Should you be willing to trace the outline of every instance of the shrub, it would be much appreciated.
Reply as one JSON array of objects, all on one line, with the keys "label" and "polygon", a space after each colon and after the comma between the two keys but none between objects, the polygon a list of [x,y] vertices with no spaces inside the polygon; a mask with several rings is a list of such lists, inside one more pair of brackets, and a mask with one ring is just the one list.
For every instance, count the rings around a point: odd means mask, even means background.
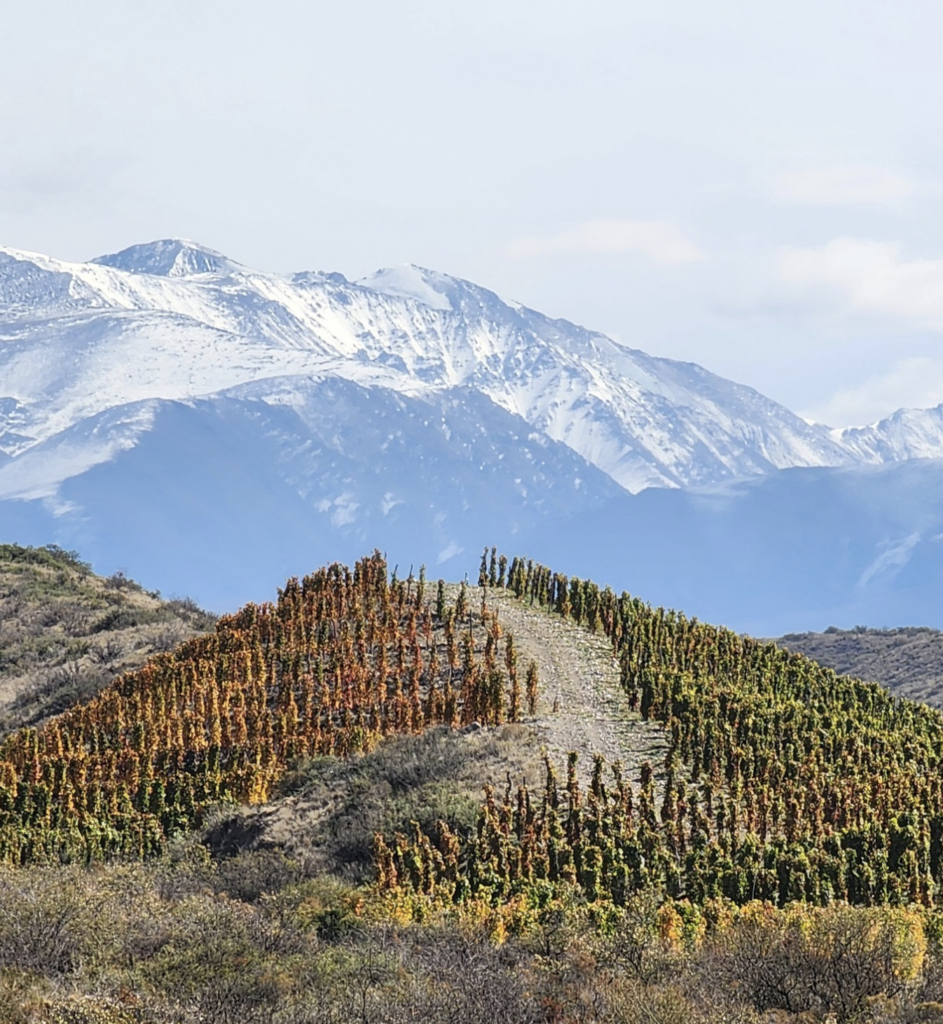
[{"label": "shrub", "polygon": [[41,1018],[41,1024],[141,1024],[142,1018],[134,1009],[114,1001],[80,997],[74,997],[65,1001],[57,1002],[48,1007]]},{"label": "shrub", "polygon": [[838,904],[822,909],[794,907],[780,914],[759,906],[748,908],[730,930],[716,937],[704,965],[721,984],[741,992],[759,1011],[782,1010],[792,1013],[835,1014],[837,1021],[851,1021],[873,996],[896,997],[921,974],[927,945],[919,915],[915,911],[891,908],[860,909]]},{"label": "shrub", "polygon": [[243,902],[255,903],[264,895],[272,895],[301,879],[301,869],[280,852],[262,849],[238,854],[219,863],[215,880],[215,889]]},{"label": "shrub", "polygon": [[7,869],[0,877],[0,889],[5,894],[0,906],[0,969],[11,969],[49,977],[57,977],[74,971],[95,945],[93,911],[82,887],[41,871],[17,872]]}]

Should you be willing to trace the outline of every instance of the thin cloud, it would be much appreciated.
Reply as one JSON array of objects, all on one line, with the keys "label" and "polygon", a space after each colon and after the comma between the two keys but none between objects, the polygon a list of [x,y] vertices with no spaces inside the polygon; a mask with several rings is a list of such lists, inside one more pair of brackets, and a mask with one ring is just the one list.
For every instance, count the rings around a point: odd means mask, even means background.
[{"label": "thin cloud", "polygon": [[903,259],[899,244],[849,238],[839,238],[818,249],[787,249],[780,253],[779,268],[781,280],[793,289],[831,296],[837,315],[873,318],[900,326],[936,332],[943,331],[943,259]]},{"label": "thin cloud", "polygon": [[705,259],[705,254],[673,223],[661,221],[636,221],[616,219],[597,219],[585,222],[567,231],[551,235],[526,237],[515,240],[507,248],[508,255],[515,258],[527,258],[563,255],[638,253],[661,265],[686,265]]},{"label": "thin cloud", "polygon": [[859,587],[865,587],[874,576],[893,576],[910,561],[915,547],[922,537],[918,531],[898,541],[887,544],[884,550],[865,571],[861,576],[858,582]]},{"label": "thin cloud", "polygon": [[911,197],[916,190],[912,178],[892,169],[876,165],[848,164],[842,165],[812,167],[782,172],[772,179],[772,195],[781,202],[800,205],[882,206],[898,204]]},{"label": "thin cloud", "polygon": [[[814,318],[823,317],[855,334],[877,331],[899,335],[903,339],[915,332],[943,334],[943,259],[905,258],[898,243],[843,237],[817,248],[780,250],[778,261],[779,282]],[[810,418],[836,427],[872,423],[900,408],[930,408],[943,401],[943,357],[912,356],[906,352],[906,342],[902,342],[900,356],[892,365],[851,386],[840,387],[815,407],[802,410]]]},{"label": "thin cloud", "polygon": [[808,418],[837,427],[858,426],[874,423],[888,415],[890,411],[902,408],[920,409],[936,407],[943,399],[943,362],[925,357],[913,357],[902,360],[887,373],[874,375],[858,386],[838,390],[820,405],[804,412]]},{"label": "thin cloud", "polygon": [[115,175],[121,161],[119,157],[95,152],[85,148],[57,150],[53,148],[45,152],[40,159],[26,160],[9,155],[0,164],[0,208],[14,211],[47,209],[51,206],[97,212],[114,209]]}]

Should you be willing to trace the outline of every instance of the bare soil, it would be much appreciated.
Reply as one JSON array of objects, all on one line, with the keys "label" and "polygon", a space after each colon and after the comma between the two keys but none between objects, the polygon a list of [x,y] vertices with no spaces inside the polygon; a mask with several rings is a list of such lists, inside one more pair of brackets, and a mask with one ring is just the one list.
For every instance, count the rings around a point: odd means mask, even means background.
[{"label": "bare soil", "polygon": [[631,711],[619,681],[619,668],[608,639],[549,612],[520,602],[509,592],[490,592],[489,603],[498,613],[502,628],[513,633],[521,664],[536,660],[541,684],[537,718],[529,721],[554,761],[562,761],[570,751],[581,752],[580,773],[585,780],[591,774],[593,754],[601,754],[610,762],[621,760],[634,781],[645,760],[658,770],[669,748],[661,724],[643,721],[639,713]]}]

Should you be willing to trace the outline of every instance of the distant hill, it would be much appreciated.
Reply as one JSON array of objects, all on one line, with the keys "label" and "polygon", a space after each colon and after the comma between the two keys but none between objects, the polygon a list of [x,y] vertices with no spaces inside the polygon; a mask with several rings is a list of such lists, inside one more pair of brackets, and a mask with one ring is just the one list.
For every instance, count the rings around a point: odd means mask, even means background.
[{"label": "distant hill", "polygon": [[840,630],[830,626],[825,632],[789,633],[775,641],[778,645],[803,654],[841,674],[880,683],[897,695],[943,708],[943,632],[926,627],[909,627],[890,629],[865,629]]},{"label": "distant hill", "polygon": [[77,554],[52,546],[35,548],[3,543],[0,547],[0,735],[26,725],[36,725],[44,719],[96,694],[118,675],[141,666],[150,655],[172,649],[178,643],[212,628],[216,618],[186,598],[165,600],[119,572],[107,578],[96,576]]}]

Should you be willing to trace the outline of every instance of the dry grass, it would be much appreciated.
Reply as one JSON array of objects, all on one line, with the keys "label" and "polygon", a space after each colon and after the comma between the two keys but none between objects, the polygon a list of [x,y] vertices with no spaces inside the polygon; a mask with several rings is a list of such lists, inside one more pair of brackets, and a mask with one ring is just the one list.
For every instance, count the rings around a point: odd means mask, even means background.
[{"label": "dry grass", "polygon": [[119,573],[105,579],[94,574],[72,554],[54,549],[33,549],[0,544],[0,735],[40,721],[94,695],[117,675],[140,666],[151,653],[168,650],[185,639],[212,628],[214,618],[186,598],[166,601]]},{"label": "dry grass", "polygon": [[440,726],[417,736],[395,736],[383,742],[371,753],[346,761],[325,757],[301,764],[283,780],[278,797],[264,806],[227,810],[208,826],[204,837],[217,856],[227,857],[246,850],[278,850],[306,865],[306,870],[329,873],[359,883],[372,875],[372,843],[375,833],[412,832],[413,822],[430,831],[439,819],[461,833],[474,829],[485,783],[506,786],[506,780],[536,782],[543,777],[539,737],[530,725],[509,724],[490,728],[469,727],[459,731]]},{"label": "dry grass", "polygon": [[839,630],[832,628],[822,633],[790,634],[775,640],[778,645],[803,654],[841,674],[880,683],[898,696],[943,708],[943,633],[926,627],[915,627],[881,630],[858,628],[851,630]]}]

